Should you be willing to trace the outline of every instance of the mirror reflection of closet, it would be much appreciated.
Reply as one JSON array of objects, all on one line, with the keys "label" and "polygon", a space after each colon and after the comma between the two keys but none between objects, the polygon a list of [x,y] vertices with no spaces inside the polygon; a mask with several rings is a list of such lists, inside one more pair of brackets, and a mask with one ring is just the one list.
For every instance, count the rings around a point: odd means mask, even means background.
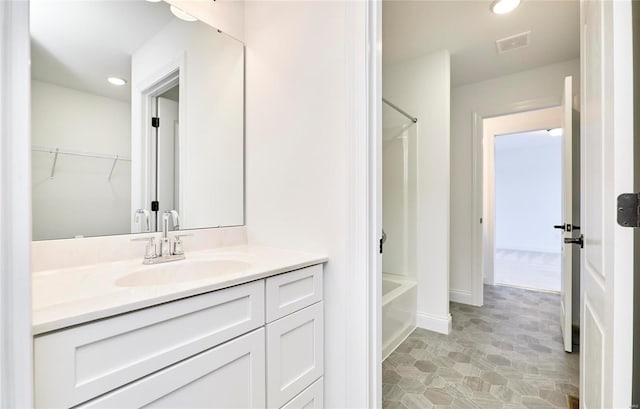
[{"label": "mirror reflection of closet", "polygon": [[[150,146],[152,152],[151,159],[151,199],[153,204],[151,214],[151,231],[162,231],[162,212],[166,210],[177,210],[180,214],[179,197],[179,98],[179,86],[176,85],[154,97],[152,102],[153,110],[153,117],[149,120],[154,122],[154,136],[151,140]],[[170,229],[175,229],[175,226],[170,226]]]},{"label": "mirror reflection of closet", "polygon": [[[32,191],[33,241],[161,231],[163,210],[178,210],[180,230],[244,225],[244,44],[165,1],[125,0],[30,0],[31,64]],[[159,128],[153,128],[151,120],[159,117]]]}]

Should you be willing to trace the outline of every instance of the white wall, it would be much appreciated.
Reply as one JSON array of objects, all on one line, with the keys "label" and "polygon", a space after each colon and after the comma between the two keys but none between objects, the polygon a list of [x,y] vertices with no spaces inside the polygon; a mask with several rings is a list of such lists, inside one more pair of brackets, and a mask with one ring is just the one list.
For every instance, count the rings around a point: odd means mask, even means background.
[{"label": "white wall", "polygon": [[[136,169],[141,169],[142,145],[140,128],[143,115],[135,95],[158,71],[172,62],[184,57],[184,83],[180,85],[180,169],[179,176],[181,229],[244,225],[244,195],[243,82],[244,56],[242,43],[218,32],[210,26],[201,22],[190,23],[174,19],[136,51],[132,57],[132,82],[134,93],[132,101],[133,129],[132,148],[134,177],[132,183],[132,209],[149,207],[142,195],[142,182]],[[161,211],[167,209],[160,203]]]},{"label": "white wall", "polygon": [[383,96],[391,102],[418,118],[417,153],[417,228],[416,238],[417,254],[418,307],[417,326],[448,334],[451,322],[449,311],[449,256],[450,142],[450,57],[448,51],[444,50],[432,54],[383,67]]},{"label": "white wall", "polygon": [[[367,106],[357,107],[357,112],[352,111],[349,102],[357,88],[354,76],[364,77],[365,66],[352,65],[356,55],[364,56],[365,47],[363,21],[365,17],[363,3],[311,1],[305,2],[258,1],[245,3],[246,71],[246,106],[247,224],[250,242],[294,249],[324,253],[329,257],[324,276],[325,370],[325,406],[329,408],[366,407],[367,381],[377,369],[368,365],[368,372],[362,371],[361,359],[370,353],[361,329],[369,326],[366,318],[350,323],[355,308],[361,308],[368,298],[358,295],[369,292],[368,288],[349,288],[360,272],[350,268],[358,254],[348,252],[351,220],[347,217],[355,193],[350,184],[348,154],[352,140],[366,138],[365,131],[350,133],[351,121]],[[370,266],[372,278],[376,271]],[[367,239],[362,235],[359,244]]]},{"label": "white wall", "polygon": [[[49,179],[54,155],[41,152],[32,152],[33,212],[33,240],[69,238],[79,235],[92,236],[130,233],[130,221],[131,163],[123,160],[117,163],[110,181],[108,177],[113,161],[109,159],[102,159],[62,155],[58,155],[54,179]],[[129,103],[39,81],[32,80],[32,144],[50,147],[130,157],[131,121]]]},{"label": "white wall", "polygon": [[495,249],[506,249],[560,253],[562,233],[551,226],[562,223],[561,148],[562,138],[549,136],[546,130],[541,131],[497,136],[495,143]]},{"label": "white wall", "polygon": [[579,60],[575,59],[465,86],[458,87],[451,89],[451,251],[451,270],[450,283],[451,291],[466,294],[471,294],[473,264],[472,234],[473,224],[480,223],[476,219],[472,201],[473,189],[473,163],[474,158],[472,134],[473,113],[491,116],[551,106],[560,104],[564,76],[573,75],[575,90],[579,81]]}]

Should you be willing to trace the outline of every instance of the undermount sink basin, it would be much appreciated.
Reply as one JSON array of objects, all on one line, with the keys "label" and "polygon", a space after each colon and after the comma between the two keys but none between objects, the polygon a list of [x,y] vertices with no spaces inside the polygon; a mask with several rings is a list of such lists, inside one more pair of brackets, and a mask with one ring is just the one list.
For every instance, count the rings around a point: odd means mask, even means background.
[{"label": "undermount sink basin", "polygon": [[205,279],[222,274],[233,274],[244,270],[250,266],[250,263],[241,260],[223,259],[215,260],[180,261],[157,265],[133,272],[122,277],[115,281],[115,284],[120,287],[133,287],[172,284]]}]

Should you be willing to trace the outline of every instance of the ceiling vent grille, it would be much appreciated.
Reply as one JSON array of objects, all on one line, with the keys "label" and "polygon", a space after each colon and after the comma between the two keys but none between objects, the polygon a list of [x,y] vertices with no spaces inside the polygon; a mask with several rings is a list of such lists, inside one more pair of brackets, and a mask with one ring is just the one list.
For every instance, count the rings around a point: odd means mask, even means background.
[{"label": "ceiling vent grille", "polygon": [[497,40],[496,43],[498,53],[500,54],[508,52],[526,47],[530,45],[530,40],[531,30],[526,32],[520,33],[512,36]]}]

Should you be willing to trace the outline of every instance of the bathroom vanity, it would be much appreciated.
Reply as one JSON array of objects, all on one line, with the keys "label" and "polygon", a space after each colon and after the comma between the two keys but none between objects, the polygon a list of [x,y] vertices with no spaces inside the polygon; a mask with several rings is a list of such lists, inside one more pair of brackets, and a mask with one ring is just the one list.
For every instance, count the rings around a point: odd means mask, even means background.
[{"label": "bathroom vanity", "polygon": [[36,407],[118,408],[123,407],[296,408],[300,407],[321,408],[323,403],[323,318],[322,263],[327,259],[306,254],[254,246],[240,246],[197,252],[189,255],[189,259],[164,265],[142,266],[138,260],[40,272],[34,275],[34,320],[35,396]]},{"label": "bathroom vanity", "polygon": [[[49,0],[30,4],[32,95],[32,165],[33,228],[32,261],[35,404],[37,408],[130,408],[134,407],[207,408],[320,408],[323,404],[323,317],[322,266],[326,257],[248,245],[245,223],[244,146],[245,44],[170,3],[144,0],[79,2]],[[181,236],[189,236],[183,248]]]}]

